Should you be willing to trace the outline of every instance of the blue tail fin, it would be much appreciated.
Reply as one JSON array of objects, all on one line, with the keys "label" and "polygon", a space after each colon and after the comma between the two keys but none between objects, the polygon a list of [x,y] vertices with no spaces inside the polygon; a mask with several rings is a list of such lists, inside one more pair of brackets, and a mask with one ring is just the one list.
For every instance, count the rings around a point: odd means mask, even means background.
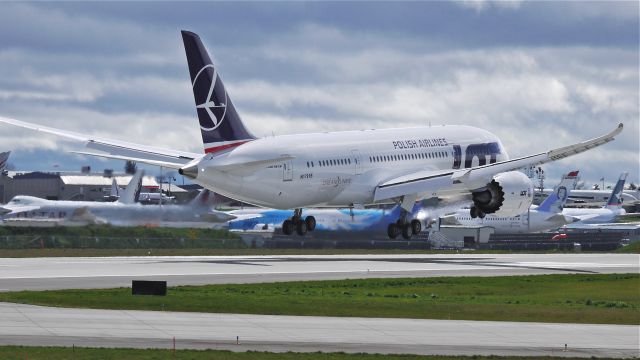
[{"label": "blue tail fin", "polygon": [[622,193],[624,189],[624,186],[628,173],[624,172],[626,173],[622,173],[616,185],[612,191],[611,195],[605,207],[610,208],[619,208],[622,204]]},{"label": "blue tail fin", "polygon": [[190,75],[205,153],[217,152],[232,148],[255,138],[245,127],[240,118],[228,95],[221,79],[198,35],[188,31],[181,31],[186,54]]},{"label": "blue tail fin", "polygon": [[568,198],[570,189],[574,189],[578,178],[578,171],[573,171],[565,175],[564,175],[561,182],[555,187],[553,192],[538,206],[537,211],[544,212],[557,213],[561,212]]}]

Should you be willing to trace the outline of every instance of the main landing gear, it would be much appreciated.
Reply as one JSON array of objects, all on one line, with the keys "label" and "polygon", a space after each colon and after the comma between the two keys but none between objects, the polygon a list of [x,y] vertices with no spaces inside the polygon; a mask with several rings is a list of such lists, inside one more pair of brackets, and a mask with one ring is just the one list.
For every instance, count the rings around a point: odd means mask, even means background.
[{"label": "main landing gear", "polygon": [[387,230],[388,235],[390,239],[395,239],[401,234],[404,239],[409,240],[412,236],[420,233],[422,229],[422,225],[419,220],[415,219],[408,221],[408,212],[403,209],[400,218],[394,223],[389,224]]},{"label": "main landing gear", "polygon": [[285,235],[291,235],[295,231],[298,235],[303,236],[309,231],[314,231],[316,225],[316,221],[314,216],[308,216],[302,219],[302,209],[295,209],[294,214],[291,218],[284,221],[282,225],[282,230]]},{"label": "main landing gear", "polygon": [[478,218],[483,219],[486,215],[484,212],[475,206],[472,206],[470,209],[470,214],[471,218]]}]

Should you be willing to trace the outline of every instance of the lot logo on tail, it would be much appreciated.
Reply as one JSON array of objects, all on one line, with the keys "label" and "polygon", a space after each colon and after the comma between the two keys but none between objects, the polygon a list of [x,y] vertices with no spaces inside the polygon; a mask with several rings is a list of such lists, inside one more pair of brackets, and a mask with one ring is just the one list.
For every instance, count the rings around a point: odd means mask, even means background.
[{"label": "lot logo on tail", "polygon": [[[193,85],[194,89],[208,86],[208,92],[200,91],[194,91],[194,94],[201,97],[196,99],[196,107],[199,114],[199,120],[201,129],[205,131],[210,131],[219,127],[224,120],[227,108],[227,94],[222,83],[219,78],[217,72],[211,63],[200,69],[194,80]],[[218,94],[225,94],[223,99],[218,98]],[[206,116],[203,116],[202,112],[206,113]],[[207,98],[202,97],[205,93]],[[200,76],[204,73],[204,76]]]}]

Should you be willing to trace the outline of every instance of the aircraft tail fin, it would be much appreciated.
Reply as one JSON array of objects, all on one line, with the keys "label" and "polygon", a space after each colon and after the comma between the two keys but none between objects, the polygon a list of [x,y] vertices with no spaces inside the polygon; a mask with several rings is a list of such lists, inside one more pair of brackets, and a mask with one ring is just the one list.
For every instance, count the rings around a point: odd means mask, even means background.
[{"label": "aircraft tail fin", "polygon": [[141,190],[143,177],[144,177],[144,170],[138,170],[131,179],[118,201],[125,204],[132,204],[138,202]]},{"label": "aircraft tail fin", "polygon": [[6,151],[8,152],[4,152],[0,153],[0,172],[4,171],[7,164],[8,159],[11,152],[12,151]]},{"label": "aircraft tail fin", "polygon": [[562,177],[561,182],[556,186],[551,194],[538,206],[537,211],[544,212],[557,213],[561,212],[567,201],[570,190],[575,188],[575,186],[578,180],[578,175],[579,171],[572,171]]},{"label": "aircraft tail fin", "polygon": [[622,205],[622,193],[624,189],[624,185],[628,174],[629,173],[625,172],[620,175],[620,176],[618,181],[612,191],[611,195],[606,204],[604,208],[614,209],[619,209]]},{"label": "aircraft tail fin", "polygon": [[119,188],[117,182],[115,178],[113,178],[112,181],[112,185],[111,187],[109,196],[112,198],[118,198],[119,196],[120,189]]},{"label": "aircraft tail fin", "polygon": [[215,193],[214,193],[207,189],[202,189],[199,193],[194,199],[190,201],[188,205],[192,207],[210,207],[210,208],[215,206]]},{"label": "aircraft tail fin", "polygon": [[181,31],[188,64],[195,102],[205,153],[215,153],[236,147],[255,138],[245,127],[233,104],[217,71],[213,64],[205,47],[197,34],[187,31]]}]

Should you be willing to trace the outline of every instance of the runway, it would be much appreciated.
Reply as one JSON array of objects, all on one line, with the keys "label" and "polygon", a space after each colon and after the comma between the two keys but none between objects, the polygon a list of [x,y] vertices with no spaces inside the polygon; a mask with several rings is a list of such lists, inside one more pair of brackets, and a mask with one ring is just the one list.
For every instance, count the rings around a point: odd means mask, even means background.
[{"label": "runway", "polygon": [[0,291],[90,288],[129,287],[133,279],[166,280],[169,285],[272,282],[278,281],[343,279],[348,278],[449,276],[487,276],[565,273],[638,273],[640,269],[640,255],[636,254],[449,254],[427,255],[416,254],[412,255],[328,255],[306,256],[299,255],[279,256],[219,256],[137,257],[11,258],[0,258]]},{"label": "runway", "polygon": [[499,354],[509,356],[521,355],[623,357],[638,356],[639,340],[638,326],[616,325],[560,324],[505,322],[398,319],[277,316],[254,315],[102,310],[51,308],[27,305],[0,303],[0,316],[3,320],[0,329],[0,344],[4,345],[132,347],[137,348],[172,348],[174,336],[177,348],[274,351],[302,351],[435,354],[452,355],[482,355]]}]

